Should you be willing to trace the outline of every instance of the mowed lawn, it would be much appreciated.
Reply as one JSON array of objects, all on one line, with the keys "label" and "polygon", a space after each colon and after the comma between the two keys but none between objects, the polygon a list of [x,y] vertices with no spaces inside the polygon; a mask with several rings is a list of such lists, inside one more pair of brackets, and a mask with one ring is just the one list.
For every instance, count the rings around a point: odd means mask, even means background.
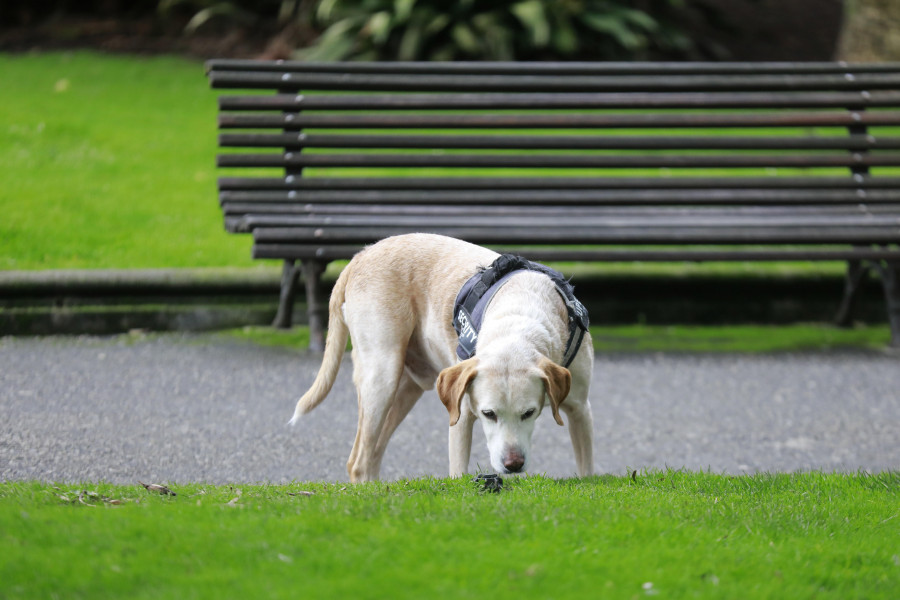
[{"label": "mowed lawn", "polygon": [[216,95],[209,90],[201,62],[168,57],[126,57],[77,52],[24,55],[0,54],[0,165],[0,212],[0,269],[200,267],[213,266],[260,266],[250,258],[250,236],[228,236],[224,231],[216,199],[215,172],[216,136]]},{"label": "mowed lawn", "polygon": [[885,598],[896,598],[900,585],[900,474],[797,474],[740,476],[664,471],[558,481],[538,476],[508,480],[500,493],[483,492],[469,479],[428,479],[356,485],[315,483],[286,485],[171,486],[177,496],[160,496],[141,487],[90,484],[55,486],[43,483],[0,483],[0,598],[573,598]]}]

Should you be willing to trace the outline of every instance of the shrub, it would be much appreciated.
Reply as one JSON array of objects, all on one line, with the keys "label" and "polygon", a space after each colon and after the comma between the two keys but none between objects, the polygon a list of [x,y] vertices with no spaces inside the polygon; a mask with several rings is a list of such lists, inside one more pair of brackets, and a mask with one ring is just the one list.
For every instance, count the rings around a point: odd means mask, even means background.
[{"label": "shrub", "polygon": [[313,60],[569,60],[578,59],[628,60],[686,54],[692,49],[692,41],[674,24],[674,10],[683,7],[683,0],[665,0],[656,3],[653,14],[633,8],[628,0],[496,0],[489,2],[470,0],[320,0],[313,14],[313,24],[324,31],[315,45],[298,53],[298,57]]},{"label": "shrub", "polygon": [[166,19],[178,13],[186,13],[192,16],[185,27],[186,33],[192,33],[210,22],[221,21],[228,25],[255,25],[259,22],[274,21],[284,25],[296,17],[301,0],[159,0],[157,12]]}]

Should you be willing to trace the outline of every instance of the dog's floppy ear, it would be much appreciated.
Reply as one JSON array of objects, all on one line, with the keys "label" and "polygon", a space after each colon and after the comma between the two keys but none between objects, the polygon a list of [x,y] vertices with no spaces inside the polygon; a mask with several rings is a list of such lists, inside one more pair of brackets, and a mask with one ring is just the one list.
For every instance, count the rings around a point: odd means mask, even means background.
[{"label": "dog's floppy ear", "polygon": [[443,370],[437,378],[436,387],[440,399],[447,409],[450,417],[450,426],[455,426],[460,416],[462,399],[469,385],[477,373],[477,358],[473,357]]},{"label": "dog's floppy ear", "polygon": [[552,414],[556,422],[562,426],[564,423],[559,413],[559,407],[568,395],[571,385],[571,374],[568,369],[558,365],[545,357],[542,357],[537,365],[541,371],[547,394],[550,400]]}]

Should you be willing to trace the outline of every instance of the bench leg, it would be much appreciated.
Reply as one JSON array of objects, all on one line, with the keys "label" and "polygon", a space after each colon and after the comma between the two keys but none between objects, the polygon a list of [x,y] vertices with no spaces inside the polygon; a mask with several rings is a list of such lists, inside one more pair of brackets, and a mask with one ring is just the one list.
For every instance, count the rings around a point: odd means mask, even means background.
[{"label": "bench leg", "polygon": [[[301,267],[305,284],[310,335],[309,349],[319,352],[324,351],[326,314],[328,304],[323,304],[321,278],[327,263],[319,260],[309,259],[302,261]],[[322,311],[324,305],[326,310]]]},{"label": "bench leg", "polygon": [[845,327],[851,325],[851,316],[852,310],[859,288],[869,273],[872,267],[867,261],[853,260],[848,262],[848,267],[845,279],[845,284],[842,302],[835,317],[835,323],[839,326]]},{"label": "bench leg", "polygon": [[890,345],[894,348],[900,348],[900,261],[885,261],[876,265],[878,269],[884,289],[889,321],[891,330],[891,340]]},{"label": "bench leg", "polygon": [[836,323],[841,326],[847,326],[851,323],[850,315],[857,292],[863,282],[870,271],[874,270],[878,272],[883,287],[891,332],[891,347],[900,348],[900,261],[870,261],[850,261],[847,273],[843,300],[836,317]]},{"label": "bench leg", "polygon": [[278,310],[275,319],[273,323],[273,327],[281,329],[287,329],[292,326],[293,310],[296,292],[297,281],[300,271],[296,265],[296,261],[290,260],[285,260],[282,273],[279,304]]}]

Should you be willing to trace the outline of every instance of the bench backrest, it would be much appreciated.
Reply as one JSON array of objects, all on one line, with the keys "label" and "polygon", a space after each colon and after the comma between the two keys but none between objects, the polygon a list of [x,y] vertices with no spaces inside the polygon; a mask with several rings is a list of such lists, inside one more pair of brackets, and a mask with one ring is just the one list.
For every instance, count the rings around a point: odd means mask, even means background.
[{"label": "bench backrest", "polygon": [[250,171],[219,179],[220,198],[229,231],[254,231],[260,257],[280,243],[361,244],[406,231],[432,230],[487,244],[551,243],[556,244],[800,243],[892,244],[900,238],[900,64],[784,63],[315,63],[217,60],[207,64],[213,88],[253,90],[240,96],[220,96],[220,167]]}]

